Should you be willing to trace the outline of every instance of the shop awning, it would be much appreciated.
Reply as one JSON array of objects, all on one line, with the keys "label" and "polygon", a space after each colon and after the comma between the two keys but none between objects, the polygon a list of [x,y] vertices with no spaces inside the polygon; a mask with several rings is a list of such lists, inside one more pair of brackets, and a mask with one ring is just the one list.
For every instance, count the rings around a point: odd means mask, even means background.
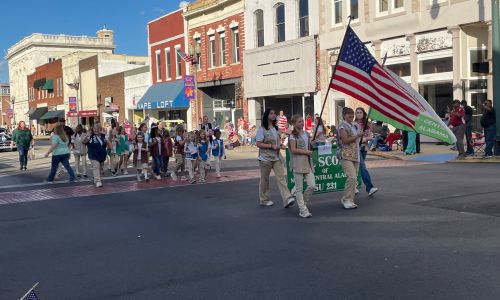
[{"label": "shop awning", "polygon": [[64,110],[56,110],[54,111],[49,111],[44,114],[40,119],[43,120],[57,119],[61,119],[64,118]]},{"label": "shop awning", "polygon": [[184,80],[177,80],[175,81],[155,84],[148,88],[148,89],[144,95],[137,104],[137,109],[143,109],[147,110],[152,109],[187,109],[189,106],[189,101],[185,98],[184,91]]},{"label": "shop awning", "polygon": [[33,112],[29,114],[29,119],[32,120],[38,120],[44,115],[47,113],[48,109],[47,107],[39,107],[41,108],[36,108]]},{"label": "shop awning", "polygon": [[37,109],[35,108],[30,108],[26,114],[27,115],[29,116],[30,115]]},{"label": "shop awning", "polygon": [[51,79],[47,80],[44,84],[42,88],[44,90],[53,90],[53,80],[49,80]]}]

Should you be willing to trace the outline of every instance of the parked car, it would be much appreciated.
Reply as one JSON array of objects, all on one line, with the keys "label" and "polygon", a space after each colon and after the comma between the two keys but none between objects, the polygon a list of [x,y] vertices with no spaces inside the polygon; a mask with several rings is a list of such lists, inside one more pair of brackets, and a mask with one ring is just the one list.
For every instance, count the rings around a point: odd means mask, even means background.
[{"label": "parked car", "polygon": [[[12,136],[9,134],[7,134],[7,130],[4,128],[0,128],[0,150],[8,150],[12,149],[10,147],[12,139]],[[15,144],[13,150],[17,150],[17,148]]]}]

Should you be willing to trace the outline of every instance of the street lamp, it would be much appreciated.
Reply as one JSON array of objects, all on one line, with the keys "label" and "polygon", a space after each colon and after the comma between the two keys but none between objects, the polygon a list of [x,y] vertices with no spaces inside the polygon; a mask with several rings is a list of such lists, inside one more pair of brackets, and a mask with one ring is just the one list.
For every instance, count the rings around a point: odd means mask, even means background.
[{"label": "street lamp", "polygon": [[190,59],[191,65],[194,66],[194,81],[195,105],[194,110],[195,122],[198,122],[198,103],[197,98],[198,100],[197,93],[197,75],[198,67],[200,62],[199,59],[201,54],[201,50],[199,44],[196,39],[195,42],[194,47],[190,46],[189,50],[191,58]]},{"label": "street lamp", "polygon": [[12,112],[12,117],[14,125],[14,127],[16,123],[15,118],[14,103],[15,105],[15,97],[12,97],[11,100],[12,108],[11,106]]}]

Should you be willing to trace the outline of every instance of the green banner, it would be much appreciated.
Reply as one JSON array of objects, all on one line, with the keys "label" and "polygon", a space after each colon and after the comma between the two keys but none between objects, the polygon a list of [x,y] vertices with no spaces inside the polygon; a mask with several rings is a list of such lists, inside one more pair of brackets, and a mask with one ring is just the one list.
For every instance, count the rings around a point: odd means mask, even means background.
[{"label": "green banner", "polygon": [[[346,177],[336,155],[337,149],[335,145],[325,145],[313,150],[312,158],[314,166],[314,171],[316,186],[314,194],[342,191],[345,187]],[[292,194],[295,194],[295,180],[291,164],[291,154],[289,148],[286,151],[286,157],[287,179],[288,187]],[[358,172],[358,186],[361,186],[361,179]],[[304,190],[307,185],[304,180]]]}]

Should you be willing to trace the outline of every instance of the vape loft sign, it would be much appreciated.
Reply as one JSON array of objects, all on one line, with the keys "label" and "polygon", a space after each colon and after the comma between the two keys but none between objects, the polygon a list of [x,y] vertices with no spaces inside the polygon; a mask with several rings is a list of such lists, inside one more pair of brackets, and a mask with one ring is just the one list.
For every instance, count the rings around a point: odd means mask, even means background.
[{"label": "vape loft sign", "polygon": [[172,108],[173,104],[173,100],[167,100],[163,101],[150,102],[138,103],[137,105],[137,109],[148,109],[146,110],[155,109],[161,109]]}]

